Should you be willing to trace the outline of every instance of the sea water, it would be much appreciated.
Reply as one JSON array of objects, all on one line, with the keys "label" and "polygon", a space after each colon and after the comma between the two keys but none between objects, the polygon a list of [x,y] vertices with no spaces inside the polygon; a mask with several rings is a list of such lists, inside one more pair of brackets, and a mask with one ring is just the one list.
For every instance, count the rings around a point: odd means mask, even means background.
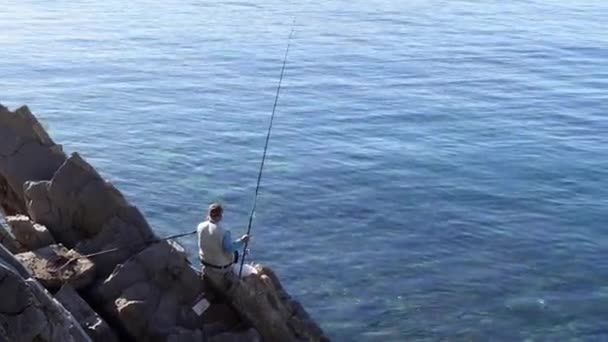
[{"label": "sea water", "polygon": [[[608,341],[608,227],[608,3],[604,1],[394,1],[390,0],[297,2],[272,0],[191,1],[78,1],[4,0],[0,6],[0,102],[13,108],[26,103],[67,152],[78,151],[143,211],[159,236],[193,230],[204,217],[208,203],[219,198],[226,206],[226,224],[235,236],[245,232],[268,122],[292,18],[296,23],[254,223],[250,258],[275,268],[289,292],[302,303],[335,341],[533,341]],[[180,239],[196,264],[195,239]]]}]

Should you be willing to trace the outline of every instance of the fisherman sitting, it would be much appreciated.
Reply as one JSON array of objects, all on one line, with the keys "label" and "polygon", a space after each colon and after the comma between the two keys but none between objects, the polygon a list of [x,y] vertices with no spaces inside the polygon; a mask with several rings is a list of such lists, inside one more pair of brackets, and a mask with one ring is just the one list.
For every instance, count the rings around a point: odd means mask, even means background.
[{"label": "fisherman sitting", "polygon": [[223,209],[220,203],[213,203],[209,206],[207,220],[199,224],[197,228],[199,249],[199,255],[201,260],[203,276],[207,278],[215,288],[223,292],[227,285],[226,273],[232,272],[237,258],[235,253],[249,241],[249,236],[246,234],[237,240],[232,240],[230,231],[223,228],[220,224],[223,214]]}]

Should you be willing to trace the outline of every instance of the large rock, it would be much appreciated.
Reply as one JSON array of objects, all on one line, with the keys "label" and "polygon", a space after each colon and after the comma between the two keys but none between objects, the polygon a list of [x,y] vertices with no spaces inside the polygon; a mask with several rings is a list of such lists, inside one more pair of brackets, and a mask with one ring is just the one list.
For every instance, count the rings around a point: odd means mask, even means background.
[{"label": "large rock", "polygon": [[15,238],[7,229],[0,224],[0,244],[4,245],[4,247],[8,249],[12,254],[23,252],[25,251],[25,249]]},{"label": "large rock", "polygon": [[22,107],[13,112],[9,111],[6,107],[0,105],[0,208],[7,216],[26,212],[23,194],[23,186],[26,181],[48,180],[66,159],[61,147],[53,142],[27,107]]},{"label": "large rock", "polygon": [[[225,331],[229,330],[242,322],[241,318],[234,308],[228,304],[223,301],[223,297],[216,302],[210,301],[210,305],[208,309],[202,314],[203,319],[208,325],[212,324],[216,324],[220,327]],[[210,296],[206,293],[207,298]]]},{"label": "large rock", "polygon": [[178,339],[189,334],[197,335],[196,330],[202,330],[204,322],[201,318],[196,316],[192,308],[196,300],[203,291],[201,279],[188,262],[184,251],[178,246],[164,241],[153,244],[117,268],[95,291],[95,297],[106,308],[106,313],[116,321],[121,322],[122,327],[135,341],[165,341],[171,336]]},{"label": "large rock", "polygon": [[235,308],[261,335],[265,341],[329,341],[321,329],[310,317],[299,302],[291,298],[283,288],[278,278],[270,268],[259,266],[256,267],[257,272],[241,279],[232,273],[227,274],[231,285],[226,292],[226,296]]},{"label": "large rock", "polygon": [[56,240],[71,248],[76,247],[83,255],[119,247],[118,252],[105,254],[92,260],[98,265],[100,276],[106,276],[112,272],[115,266],[140,251],[155,238],[150,227],[137,208],[131,206],[117,189],[103,178],[85,161],[77,154],[72,154],[58,170],[50,181],[26,182],[25,197],[28,211],[33,220],[47,227]]},{"label": "large rock", "polygon": [[167,342],[182,342],[203,341],[207,341],[205,333],[203,331],[199,330],[178,329],[174,332],[167,338]]},{"label": "large rock", "polygon": [[102,319],[74,289],[74,288],[65,284],[55,296],[63,306],[71,312],[73,316],[77,319],[81,326],[91,338],[94,342],[118,342],[118,339],[106,322]]},{"label": "large rock", "polygon": [[96,265],[99,274],[103,276],[110,275],[118,264],[123,262],[133,255],[143,250],[147,245],[156,240],[151,234],[151,232],[147,233],[135,228],[134,226],[123,221],[120,217],[117,216],[112,218],[104,224],[100,232],[93,238],[82,240],[76,244],[75,249],[84,254],[91,254],[101,251],[114,250],[110,253],[101,253],[91,258]]},{"label": "large rock", "polygon": [[179,329],[167,338],[167,342],[191,342],[195,341],[218,342],[258,342],[262,341],[259,333],[254,329],[250,328],[250,329],[230,331],[226,331],[219,333],[209,333],[208,328],[203,331],[199,330],[191,330]]},{"label": "large rock", "polygon": [[91,341],[71,314],[58,302],[51,297],[49,293],[34,280],[17,260],[4,247],[0,245],[0,292],[2,300],[0,300],[0,341],[27,342],[31,341],[44,342],[86,342]]},{"label": "large rock", "polygon": [[14,236],[21,246],[28,250],[35,250],[55,243],[55,242],[49,231],[44,226],[31,221],[26,215],[18,215],[14,216],[7,216],[6,220],[9,225]]},{"label": "large rock", "polygon": [[53,290],[57,290],[64,284],[68,284],[77,289],[84,288],[92,284],[95,279],[95,266],[89,259],[85,258],[74,250],[67,250],[63,245],[52,245],[34,251],[26,252],[15,255],[15,258],[21,262],[31,273],[36,279],[48,289]]},{"label": "large rock", "polygon": [[207,342],[260,342],[261,338],[260,334],[254,329],[249,329],[245,330],[232,332],[226,332],[212,336],[207,339]]}]

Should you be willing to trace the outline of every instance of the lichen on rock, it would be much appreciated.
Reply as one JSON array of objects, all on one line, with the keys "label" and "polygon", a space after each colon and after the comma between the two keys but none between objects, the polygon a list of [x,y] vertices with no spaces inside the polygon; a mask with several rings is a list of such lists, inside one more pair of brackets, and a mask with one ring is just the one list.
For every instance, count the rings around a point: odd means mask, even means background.
[{"label": "lichen on rock", "polygon": [[63,284],[68,284],[77,289],[81,289],[91,285],[95,279],[95,265],[88,259],[73,250],[69,250],[59,243],[58,245],[52,245],[33,251],[26,252],[15,255],[15,258],[20,261],[41,284],[47,288],[54,291],[58,290]]}]

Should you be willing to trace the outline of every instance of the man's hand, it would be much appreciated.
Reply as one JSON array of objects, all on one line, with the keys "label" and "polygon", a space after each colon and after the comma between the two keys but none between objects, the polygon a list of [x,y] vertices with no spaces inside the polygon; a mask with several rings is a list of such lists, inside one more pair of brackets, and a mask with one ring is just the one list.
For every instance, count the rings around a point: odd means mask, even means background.
[{"label": "man's hand", "polygon": [[248,243],[250,240],[250,236],[247,234],[246,234],[242,236],[239,240],[244,243]]}]

